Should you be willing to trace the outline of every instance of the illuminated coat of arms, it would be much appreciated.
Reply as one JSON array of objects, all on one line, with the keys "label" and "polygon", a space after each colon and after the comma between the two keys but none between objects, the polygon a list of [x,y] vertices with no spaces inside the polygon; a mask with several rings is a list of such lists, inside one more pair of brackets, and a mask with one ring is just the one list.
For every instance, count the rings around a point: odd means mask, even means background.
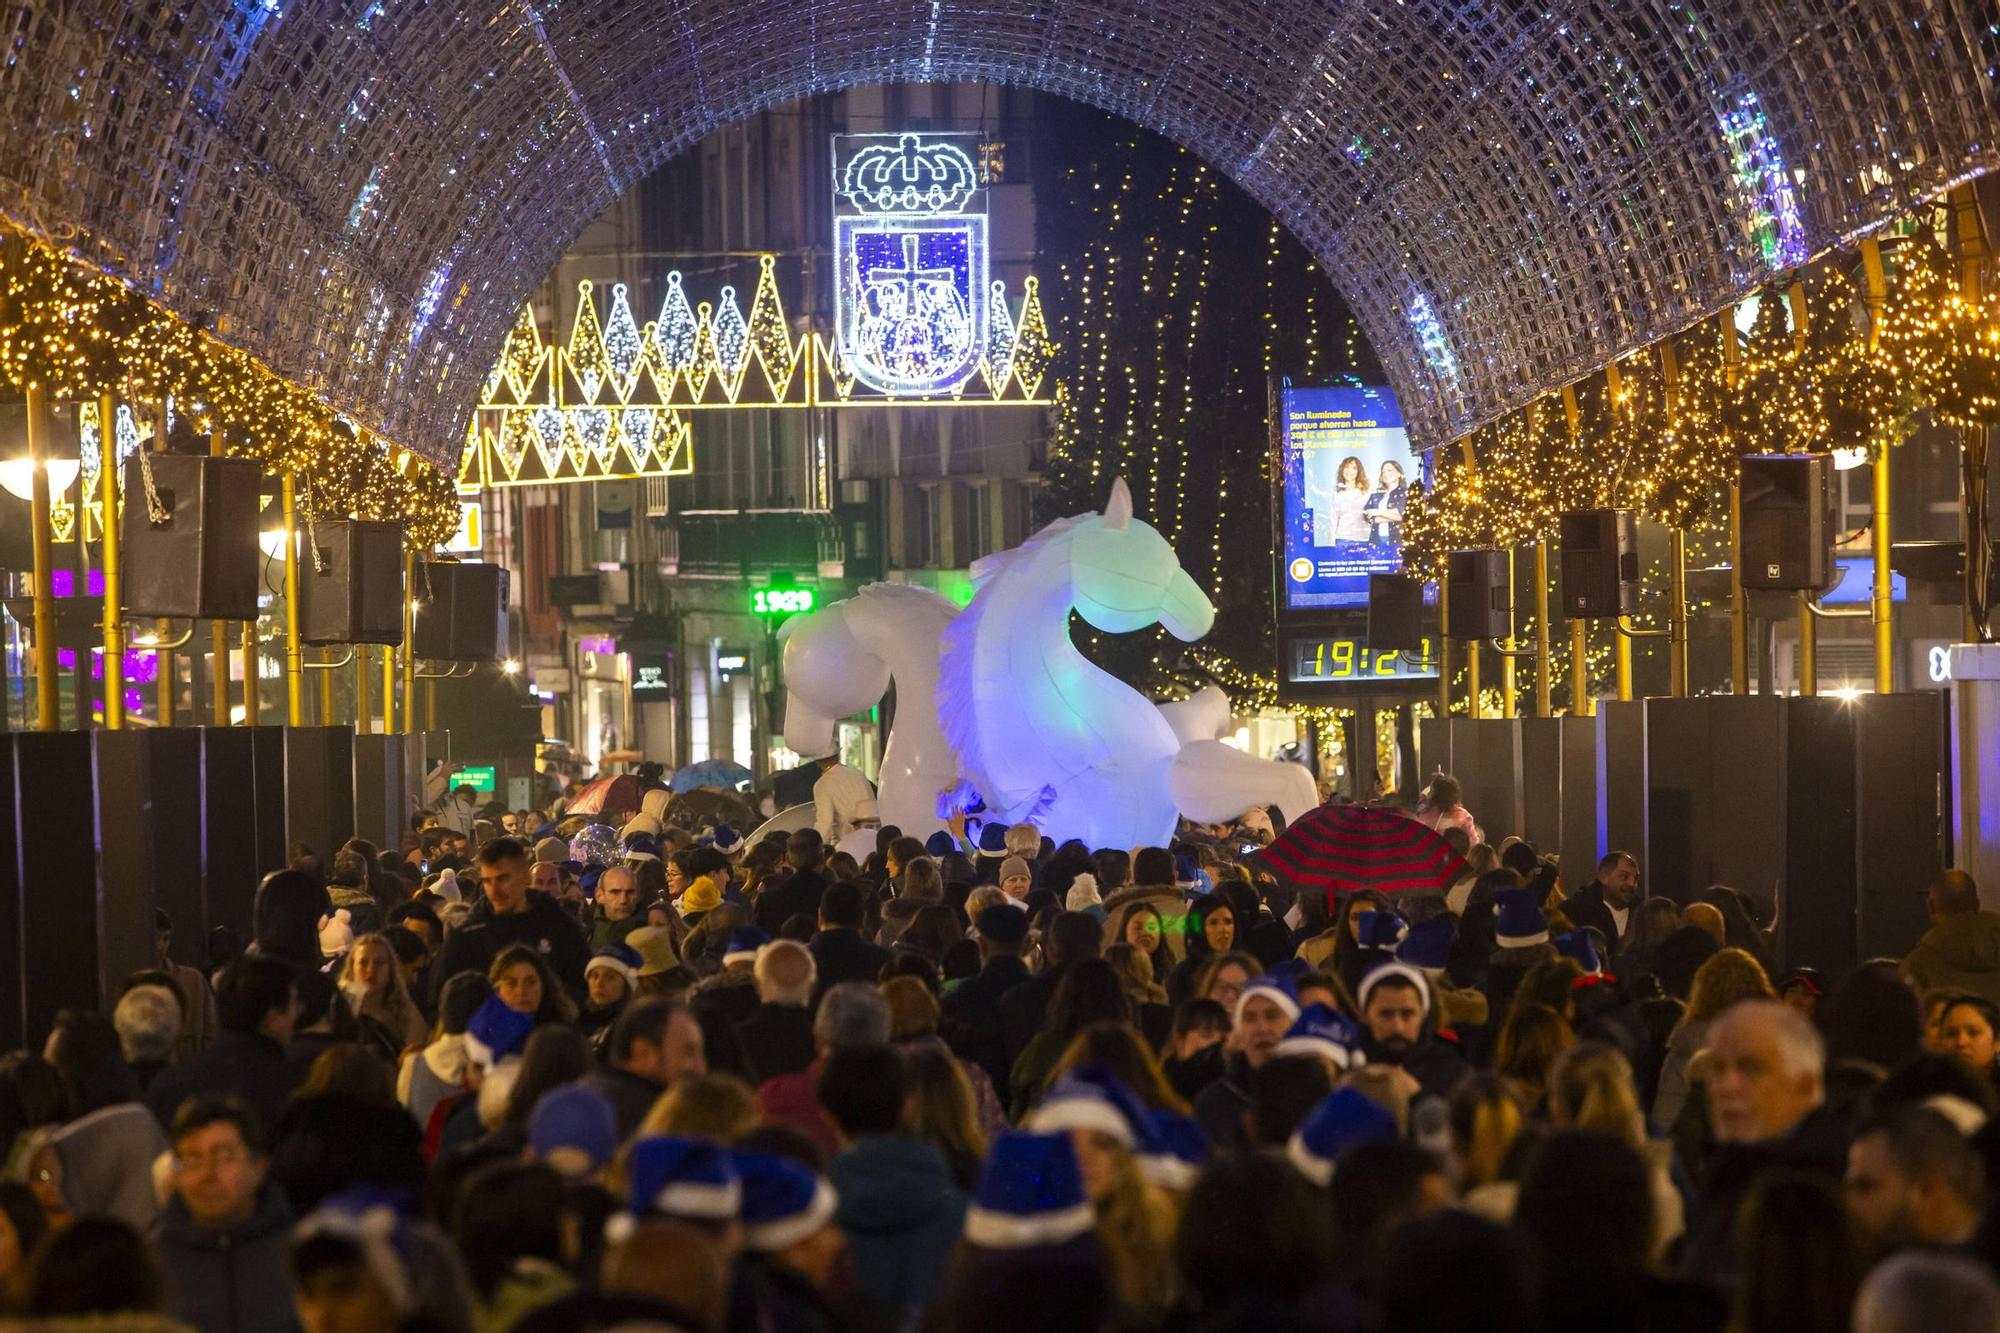
[{"label": "illuminated coat of arms", "polygon": [[987,337],[988,293],[987,219],[979,176],[973,158],[979,135],[903,133],[835,136],[834,160],[837,350],[846,367],[861,383],[890,396],[919,396],[953,392],[975,371]]}]

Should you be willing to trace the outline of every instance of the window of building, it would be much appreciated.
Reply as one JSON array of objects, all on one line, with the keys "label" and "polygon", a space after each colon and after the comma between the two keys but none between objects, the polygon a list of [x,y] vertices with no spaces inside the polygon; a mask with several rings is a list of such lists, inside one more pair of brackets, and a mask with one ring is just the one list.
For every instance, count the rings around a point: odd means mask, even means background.
[{"label": "window of building", "polygon": [[961,564],[968,564],[996,550],[993,529],[992,489],[990,483],[980,480],[969,482],[966,509],[966,532],[960,546]]}]

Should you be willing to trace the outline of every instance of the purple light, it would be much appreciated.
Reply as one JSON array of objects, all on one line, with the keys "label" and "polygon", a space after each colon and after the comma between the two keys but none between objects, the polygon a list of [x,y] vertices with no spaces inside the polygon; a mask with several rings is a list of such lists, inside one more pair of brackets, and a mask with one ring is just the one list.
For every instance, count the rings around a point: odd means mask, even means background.
[{"label": "purple light", "polygon": [[578,645],[581,651],[599,656],[613,656],[616,651],[615,641],[609,637],[585,636],[578,639]]},{"label": "purple light", "polygon": [[92,570],[87,573],[86,585],[88,596],[103,596],[105,585],[103,570]]},{"label": "purple light", "polygon": [[57,648],[57,661],[59,669],[66,670],[73,670],[76,664],[76,653],[73,649]]},{"label": "purple light", "polygon": [[135,688],[125,690],[125,703],[128,711],[136,712],[144,708],[145,698],[143,692]]},{"label": "purple light", "polygon": [[74,595],[74,572],[70,570],[58,569],[51,572],[51,583],[53,595],[57,597],[68,597]]}]

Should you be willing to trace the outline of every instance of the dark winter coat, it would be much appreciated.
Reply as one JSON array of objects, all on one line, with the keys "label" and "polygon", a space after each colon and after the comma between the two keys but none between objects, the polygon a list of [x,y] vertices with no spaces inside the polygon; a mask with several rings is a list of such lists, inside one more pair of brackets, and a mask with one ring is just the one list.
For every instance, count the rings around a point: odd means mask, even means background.
[{"label": "dark winter coat", "polygon": [[741,1055],[746,1079],[755,1084],[802,1071],[811,1064],[816,1055],[811,1013],[804,1006],[758,1002],[734,1029],[734,1044]]},{"label": "dark winter coat", "polygon": [[838,1196],[836,1221],[847,1240],[860,1293],[871,1301],[911,1315],[929,1306],[940,1290],[963,1225],[967,1197],[955,1187],[943,1155],[933,1144],[898,1136],[864,1136],[831,1160],[827,1173]]},{"label": "dark winter coat", "polygon": [[297,1328],[286,1258],[293,1214],[276,1182],[267,1180],[259,1191],[254,1214],[244,1223],[221,1231],[198,1227],[177,1195],[169,1201],[152,1237],[165,1274],[168,1294],[166,1312],[205,1333],[280,1333]]},{"label": "dark winter coat", "polygon": [[550,896],[529,890],[523,911],[498,915],[485,899],[476,904],[464,923],[449,933],[431,977],[434,1004],[450,978],[468,970],[485,976],[495,958],[510,945],[522,944],[538,953],[555,976],[580,1003],[585,998],[584,969],[590,957],[589,943],[575,921]]},{"label": "dark winter coat", "polygon": [[182,1102],[193,1096],[232,1096],[252,1107],[265,1127],[275,1127],[282,1115],[287,1098],[303,1073],[288,1062],[284,1048],[263,1034],[222,1031],[199,1055],[164,1069],[147,1090],[146,1103],[163,1127],[169,1126]]}]

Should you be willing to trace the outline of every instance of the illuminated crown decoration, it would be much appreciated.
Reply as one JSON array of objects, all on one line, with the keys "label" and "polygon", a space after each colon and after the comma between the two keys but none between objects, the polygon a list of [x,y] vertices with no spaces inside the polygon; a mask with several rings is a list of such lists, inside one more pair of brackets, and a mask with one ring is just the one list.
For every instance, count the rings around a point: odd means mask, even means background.
[{"label": "illuminated crown decoration", "polygon": [[878,144],[861,149],[847,162],[841,174],[838,193],[860,213],[935,216],[960,212],[979,188],[978,173],[971,159],[960,148],[940,142],[926,142],[916,134],[903,134],[894,145]]}]

